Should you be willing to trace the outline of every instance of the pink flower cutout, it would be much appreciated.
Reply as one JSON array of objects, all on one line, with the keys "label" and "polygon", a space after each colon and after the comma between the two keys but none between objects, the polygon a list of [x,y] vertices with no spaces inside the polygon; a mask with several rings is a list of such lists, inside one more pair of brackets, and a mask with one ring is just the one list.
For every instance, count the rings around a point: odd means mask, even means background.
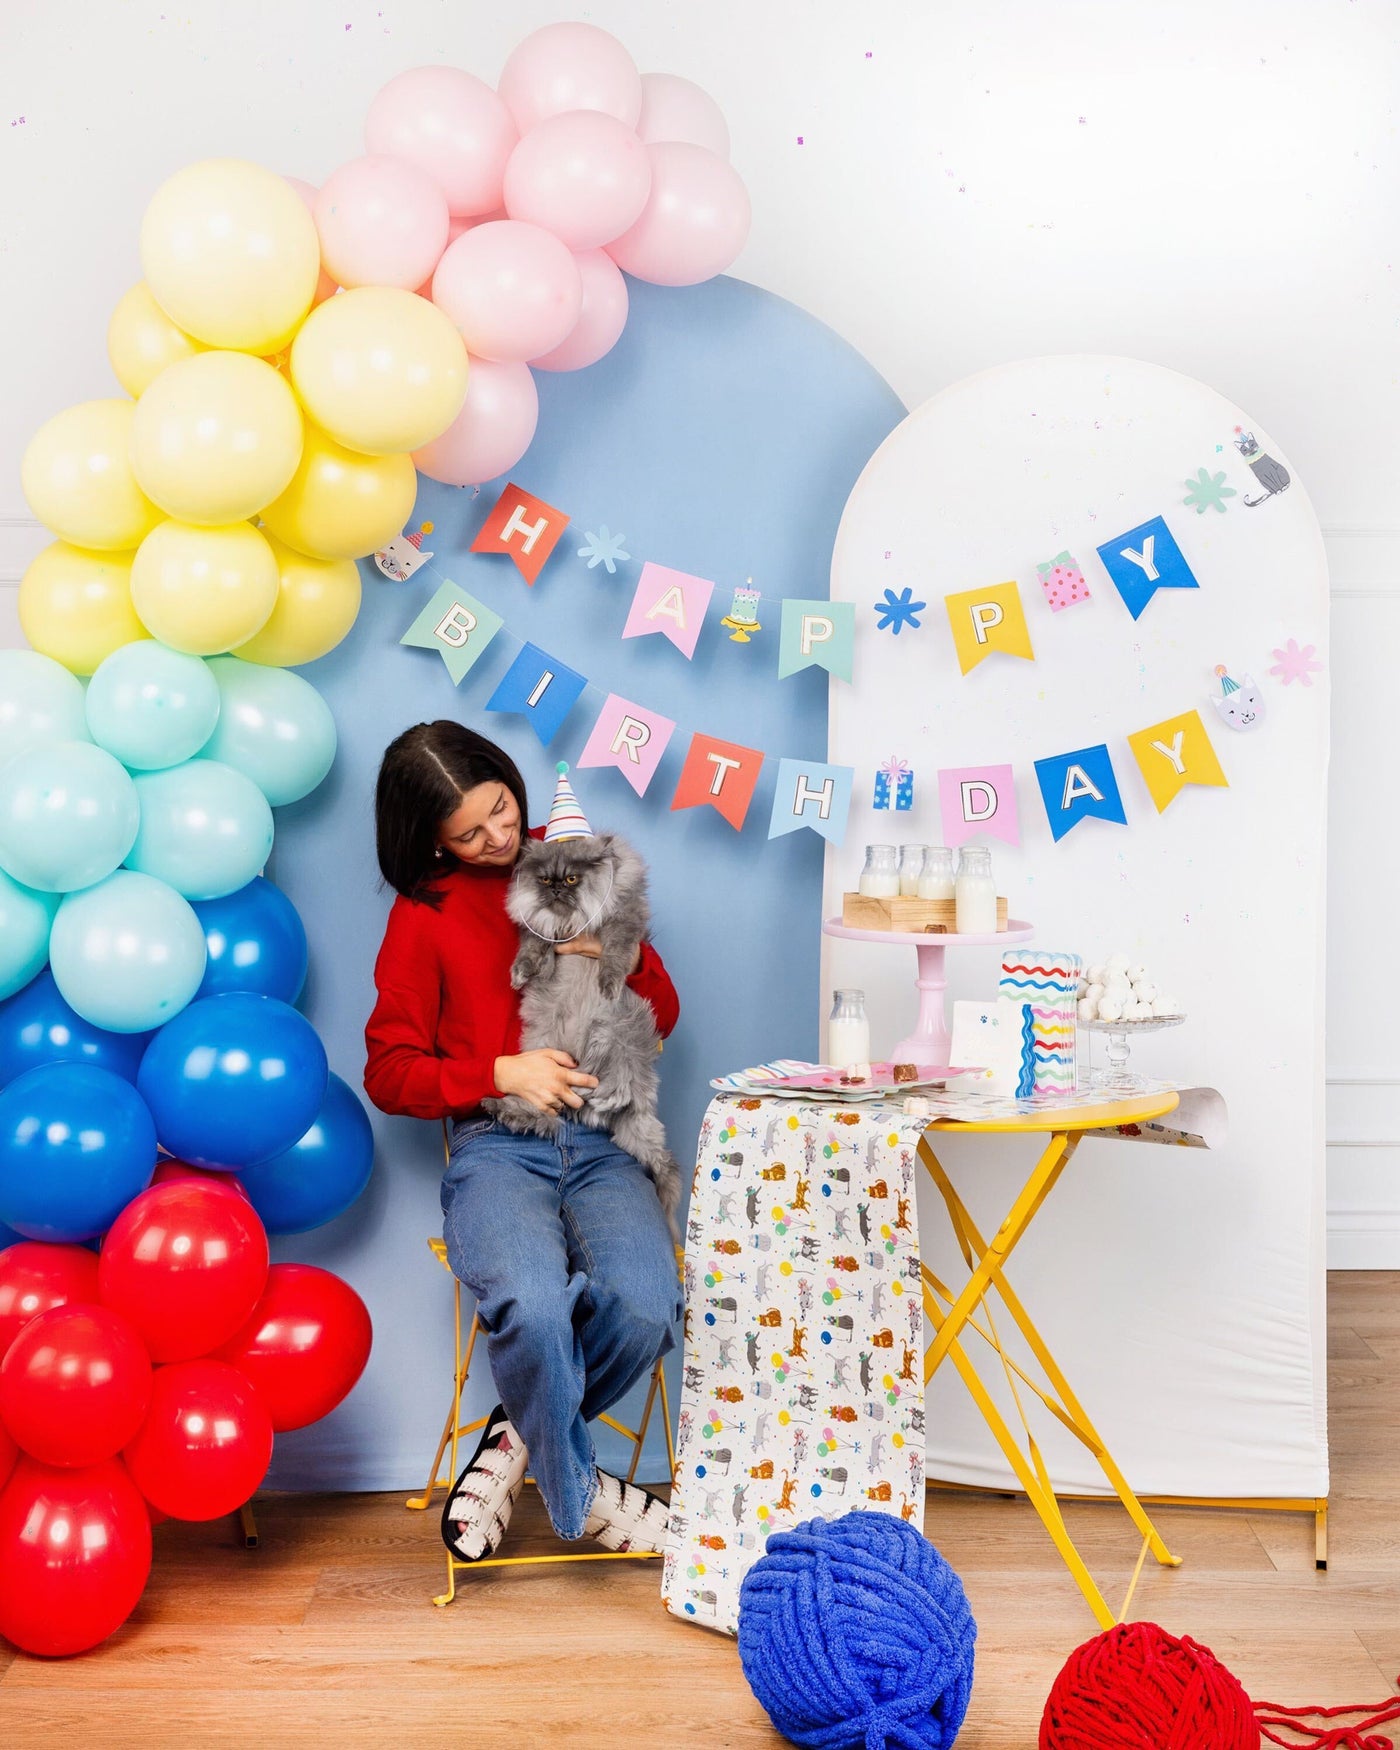
[{"label": "pink flower cutout", "polygon": [[1285,686],[1296,680],[1306,686],[1312,686],[1311,673],[1322,671],[1324,665],[1316,657],[1316,647],[1312,645],[1299,647],[1296,641],[1290,638],[1282,649],[1274,649],[1271,653],[1277,662],[1267,671],[1270,675],[1278,677]]}]

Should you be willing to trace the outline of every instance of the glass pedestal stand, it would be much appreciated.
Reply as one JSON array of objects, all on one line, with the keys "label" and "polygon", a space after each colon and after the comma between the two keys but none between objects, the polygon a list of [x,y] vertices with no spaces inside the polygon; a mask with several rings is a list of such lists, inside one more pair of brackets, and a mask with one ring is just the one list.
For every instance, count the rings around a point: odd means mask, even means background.
[{"label": "glass pedestal stand", "polygon": [[1141,1092],[1147,1085],[1147,1079],[1130,1069],[1131,1039],[1139,1035],[1181,1025],[1187,1018],[1183,1015],[1112,1021],[1096,1020],[1078,1022],[1079,1027],[1090,1033],[1100,1033],[1107,1036],[1106,1055],[1109,1063],[1106,1068],[1093,1069],[1091,1061],[1088,1079],[1089,1086],[1123,1094]]},{"label": "glass pedestal stand", "polygon": [[1034,934],[1034,927],[1023,920],[1009,919],[1006,930],[988,934],[922,933],[865,930],[846,926],[836,918],[825,921],[822,932],[835,938],[917,949],[918,1018],[914,1032],[892,1048],[889,1062],[912,1063],[924,1068],[949,1066],[950,1038],[945,1009],[946,977],[945,953],[949,947],[996,947],[1027,940]]}]

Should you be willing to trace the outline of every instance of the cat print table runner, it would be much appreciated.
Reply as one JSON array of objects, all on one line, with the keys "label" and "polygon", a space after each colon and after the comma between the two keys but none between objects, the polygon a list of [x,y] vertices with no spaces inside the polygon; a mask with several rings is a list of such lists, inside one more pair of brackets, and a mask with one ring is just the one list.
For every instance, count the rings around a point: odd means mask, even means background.
[{"label": "cat print table runner", "polygon": [[737,1630],[739,1585],[773,1530],[859,1508],[898,1513],[921,1526],[924,1480],[923,1316],[915,1202],[916,1149],[925,1123],[888,1104],[849,1109],[792,1100],[725,1095],[713,1099],[702,1125],[687,1232],[684,1375],[662,1597],[671,1613],[732,1635]]}]

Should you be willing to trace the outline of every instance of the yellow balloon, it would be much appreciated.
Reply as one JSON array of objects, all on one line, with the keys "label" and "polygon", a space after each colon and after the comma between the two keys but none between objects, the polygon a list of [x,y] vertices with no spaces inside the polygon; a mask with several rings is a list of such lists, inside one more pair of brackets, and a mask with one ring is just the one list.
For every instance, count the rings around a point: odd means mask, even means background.
[{"label": "yellow balloon", "polygon": [[199,525],[218,526],[251,518],[286,488],[300,459],[304,421],[291,389],[270,363],[235,351],[210,351],[169,367],[140,399],[131,426],[131,463],[141,487],[168,516]]},{"label": "yellow balloon", "polygon": [[265,624],[277,603],[278,564],[264,535],[245,521],[208,529],[168,519],[152,531],[135,554],[131,569],[131,599],[150,635],[178,651],[204,656],[226,652],[250,639]]},{"label": "yellow balloon", "polygon": [[291,347],[292,382],[310,417],[340,443],[353,450],[373,455],[397,454],[417,449],[445,431],[460,411],[466,394],[468,361],[465,346],[455,327],[437,307],[415,293],[387,287],[363,287],[342,292],[318,306],[302,325]]},{"label": "yellow balloon", "polygon": [[130,401],[114,399],[81,403],[50,418],[30,440],[22,464],[22,489],[35,515],[65,541],[81,547],[109,551],[130,551],[161,519],[161,512],[139,487],[128,454],[134,409]]},{"label": "yellow balloon", "polygon": [[167,366],[203,351],[203,347],[177,326],[158,305],[145,282],[137,282],[118,302],[108,325],[107,341],[109,360],[121,386],[133,397],[140,395]]},{"label": "yellow balloon", "polygon": [[412,512],[417,493],[417,475],[410,455],[371,457],[348,450],[308,420],[301,461],[287,490],[262,512],[262,522],[268,532],[303,554],[319,559],[353,559],[371,554],[401,532]]},{"label": "yellow balloon", "polygon": [[152,199],[141,224],[140,247],[144,277],[157,303],[178,327],[209,346],[266,354],[284,346],[310,307],[320,273],[319,241],[313,220],[299,195],[283,178],[258,165],[235,159],[214,159],[189,165],[164,182]]},{"label": "yellow balloon", "polygon": [[81,676],[91,675],[105,658],[125,644],[149,636],[133,606],[130,582],[132,552],[96,552],[58,541],[43,550],[28,567],[18,591],[18,614],[23,633],[33,648]]},{"label": "yellow balloon", "polygon": [[278,563],[280,583],[277,603],[265,627],[233,653],[248,661],[279,667],[296,666],[314,661],[338,645],[354,624],[362,598],[359,570],[352,559],[322,560],[305,557],[264,531]]}]

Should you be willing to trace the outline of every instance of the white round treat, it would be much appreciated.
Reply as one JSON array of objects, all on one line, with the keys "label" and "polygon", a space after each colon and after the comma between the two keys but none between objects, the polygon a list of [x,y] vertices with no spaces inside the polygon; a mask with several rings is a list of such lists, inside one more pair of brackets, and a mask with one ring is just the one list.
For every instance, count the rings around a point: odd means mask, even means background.
[{"label": "white round treat", "polygon": [[1158,992],[1158,987],[1149,981],[1145,980],[1134,988],[1139,1001],[1145,1003],[1151,1003],[1156,999]]},{"label": "white round treat", "polygon": [[1100,963],[1090,968],[1087,974],[1087,980],[1090,985],[1105,983],[1105,967]]},{"label": "white round treat", "polygon": [[1077,981],[1076,990],[1076,997],[1081,1000],[1086,996],[1089,988],[1087,979],[1081,978]]},{"label": "white round treat", "polygon": [[1088,999],[1097,1003],[1105,993],[1105,986],[1102,982],[1092,981],[1086,994]]},{"label": "white round treat", "polygon": [[1132,989],[1124,978],[1111,976],[1105,988],[1105,995],[1121,1005],[1132,999]]},{"label": "white round treat", "polygon": [[1122,1018],[1122,1008],[1119,1002],[1107,996],[1099,1002],[1097,1019],[1107,1022],[1114,1022]]},{"label": "white round treat", "polygon": [[1138,1001],[1133,1001],[1124,1011],[1124,1019],[1138,1020],[1150,1018],[1152,1014],[1151,1004]]},{"label": "white round treat", "polygon": [[1079,1019],[1085,1021],[1091,1021],[1098,1018],[1098,1000],[1087,996],[1078,1001],[1077,1010]]},{"label": "white round treat", "polygon": [[1131,984],[1137,985],[1146,979],[1146,968],[1140,963],[1132,963],[1126,969],[1126,976]]}]

